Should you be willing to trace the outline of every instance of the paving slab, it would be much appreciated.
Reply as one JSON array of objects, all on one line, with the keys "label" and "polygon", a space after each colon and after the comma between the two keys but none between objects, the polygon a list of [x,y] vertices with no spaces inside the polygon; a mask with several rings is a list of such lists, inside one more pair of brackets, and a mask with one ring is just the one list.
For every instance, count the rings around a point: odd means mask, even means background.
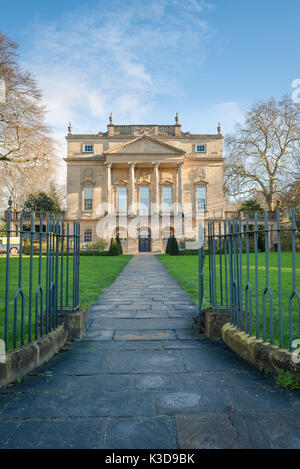
[{"label": "paving slab", "polygon": [[136,389],[151,390],[167,390],[165,389],[175,390],[178,388],[177,379],[176,380],[177,374],[148,374],[148,373],[144,375],[135,375],[134,385]]},{"label": "paving slab", "polygon": [[122,374],[120,375],[99,375],[77,376],[73,377],[72,382],[70,386],[70,391],[74,392],[93,391],[125,391],[133,389],[133,385],[134,375],[129,375]]},{"label": "paving slab", "polygon": [[160,394],[157,399],[157,407],[159,412],[165,414],[175,415],[179,413],[198,413],[202,411],[221,412],[229,411],[230,407],[224,394],[221,389],[210,389],[209,392],[206,388],[201,390],[180,391],[172,392],[165,392]]},{"label": "paving slab", "polygon": [[179,442],[181,448],[186,449],[239,449],[243,448],[242,444],[239,438],[237,430],[234,427],[228,415],[217,413],[201,413],[203,414],[179,415],[176,416],[176,422]]},{"label": "paving slab", "polygon": [[111,373],[146,373],[153,372],[161,373],[159,372],[175,373],[179,371],[185,371],[183,360],[179,351],[175,350],[121,350],[123,351],[113,350],[111,355],[111,359],[109,367]]},{"label": "paving slab", "polygon": [[106,419],[85,419],[73,420],[40,421],[36,420],[28,421],[19,424],[18,428],[11,437],[8,438],[6,443],[3,447],[14,449],[99,449],[103,443],[106,426]]},{"label": "paving slab", "polygon": [[113,330],[97,331],[90,330],[92,331],[88,331],[83,339],[83,341],[95,341],[97,342],[105,340],[110,340],[113,338],[114,332]]},{"label": "paving slab", "polygon": [[272,411],[277,412],[286,410],[288,411],[293,409],[294,407],[289,398],[291,392],[281,389],[262,387],[251,388],[246,385],[244,387],[227,389],[226,392],[228,399],[236,411],[248,412],[255,409],[255,411]]},{"label": "paving slab", "polygon": [[[151,392],[137,391],[130,391],[126,392],[103,392],[65,393],[49,394],[36,393],[26,394],[25,399],[22,394],[10,395],[7,398],[5,407],[0,415],[2,417],[19,418],[44,418],[46,415],[48,418],[89,417],[117,416],[124,417],[135,415],[143,415],[147,416],[156,415],[156,409],[154,397]],[[5,395],[1,394],[0,404]]]},{"label": "paving slab", "polygon": [[166,417],[157,417],[153,418],[145,418],[115,419],[110,420],[108,427],[107,434],[103,448],[116,449],[175,449],[178,447],[177,440],[176,427],[174,418]]},{"label": "paving slab", "polygon": [[171,330],[145,330],[133,331],[127,330],[129,331],[116,331],[114,336],[114,340],[128,341],[135,340],[172,340],[176,339],[175,331]]},{"label": "paving slab", "polygon": [[93,325],[94,330],[100,329],[105,330],[111,330],[112,328],[116,330],[136,330],[151,329],[149,330],[158,329],[174,329],[192,327],[193,325],[193,319],[171,318],[157,318],[145,319],[141,318],[137,319],[133,319],[105,318],[107,317],[99,319],[95,319]]},{"label": "paving slab", "polygon": [[300,449],[300,412],[291,411],[285,412],[257,412],[254,411],[246,413],[233,413],[230,418],[239,435],[239,438],[244,448],[255,449]]}]

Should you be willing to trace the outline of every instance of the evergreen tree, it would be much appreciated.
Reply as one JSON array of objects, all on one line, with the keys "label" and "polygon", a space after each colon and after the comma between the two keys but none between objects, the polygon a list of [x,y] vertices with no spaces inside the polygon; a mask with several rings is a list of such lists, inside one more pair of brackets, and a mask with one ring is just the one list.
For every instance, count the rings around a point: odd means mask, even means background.
[{"label": "evergreen tree", "polygon": [[178,257],[179,251],[177,240],[173,234],[171,242],[171,255],[177,255]]},{"label": "evergreen tree", "polygon": [[35,212],[53,213],[57,213],[61,212],[61,209],[59,203],[50,197],[45,193],[45,192],[41,191],[37,193],[30,194],[24,205],[24,209],[27,211]]},{"label": "evergreen tree", "polygon": [[116,240],[120,256],[122,254],[123,254],[122,246],[121,241],[119,237],[119,235],[117,235],[116,238]]},{"label": "evergreen tree", "polygon": [[169,237],[167,243],[165,253],[169,255],[171,254],[171,244],[172,240],[171,237]]},{"label": "evergreen tree", "polygon": [[246,201],[244,201],[241,205],[241,209],[240,207],[239,212],[243,211],[244,212],[255,212],[263,210],[259,202],[255,199],[251,199]]},{"label": "evergreen tree", "polygon": [[119,250],[116,239],[115,238],[111,238],[111,240],[109,250],[109,255],[114,256],[118,256],[119,254]]}]

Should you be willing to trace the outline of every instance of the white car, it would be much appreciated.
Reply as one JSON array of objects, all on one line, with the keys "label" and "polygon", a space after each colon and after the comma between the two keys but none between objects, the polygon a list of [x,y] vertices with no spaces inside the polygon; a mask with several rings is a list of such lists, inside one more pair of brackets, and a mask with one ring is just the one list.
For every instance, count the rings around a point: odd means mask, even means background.
[{"label": "white car", "polygon": [[[10,254],[14,255],[18,255],[19,254],[20,246],[20,238],[18,237],[11,237],[10,240]],[[7,237],[0,237],[0,253],[7,253]]]}]

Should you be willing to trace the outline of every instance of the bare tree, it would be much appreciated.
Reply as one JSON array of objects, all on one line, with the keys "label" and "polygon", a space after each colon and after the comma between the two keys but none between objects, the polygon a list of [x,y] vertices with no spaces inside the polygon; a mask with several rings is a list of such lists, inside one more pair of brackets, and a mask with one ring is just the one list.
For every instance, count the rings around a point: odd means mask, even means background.
[{"label": "bare tree", "polygon": [[225,142],[228,157],[225,167],[225,184],[227,192],[232,196],[248,196],[252,197],[262,196],[269,211],[273,209],[275,200],[296,176],[296,166],[299,162],[300,142],[300,107],[291,100],[289,96],[285,96],[278,102],[273,98],[265,102],[258,102],[247,112],[244,126],[238,124],[234,133],[226,137]]},{"label": "bare tree", "polygon": [[[4,161],[1,163],[0,180],[0,197],[3,201],[2,205],[3,209],[7,207],[7,200],[10,196],[13,203],[13,208],[18,211],[22,208],[24,201],[28,198],[29,194],[42,190],[47,193],[52,191],[55,186],[55,180],[56,170],[59,163],[59,160],[52,151],[52,142],[45,141],[44,144],[43,150],[45,154],[42,159],[39,158],[33,161],[25,162],[21,164],[17,163]],[[47,152],[47,143],[50,143],[50,148]]]},{"label": "bare tree", "polygon": [[49,157],[49,151],[54,150],[50,146],[51,138],[49,134],[49,130],[45,124],[45,109],[41,102],[41,93],[34,78],[29,73],[21,71],[18,65],[17,58],[17,44],[12,41],[0,31],[0,78],[4,81],[6,90],[6,101],[0,104],[0,162],[17,163],[23,163],[41,161]]},{"label": "bare tree", "polygon": [[281,194],[280,199],[280,207],[283,209],[289,209],[294,207],[297,211],[299,214],[300,212],[300,178],[298,179],[297,179],[290,185],[286,191]]}]

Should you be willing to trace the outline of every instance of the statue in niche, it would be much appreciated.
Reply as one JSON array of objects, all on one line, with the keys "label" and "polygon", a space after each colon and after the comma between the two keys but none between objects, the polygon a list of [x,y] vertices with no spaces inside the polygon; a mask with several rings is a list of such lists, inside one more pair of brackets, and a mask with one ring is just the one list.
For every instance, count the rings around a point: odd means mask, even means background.
[{"label": "statue in niche", "polygon": [[198,178],[201,179],[206,179],[206,172],[204,168],[199,168],[197,174]]}]

